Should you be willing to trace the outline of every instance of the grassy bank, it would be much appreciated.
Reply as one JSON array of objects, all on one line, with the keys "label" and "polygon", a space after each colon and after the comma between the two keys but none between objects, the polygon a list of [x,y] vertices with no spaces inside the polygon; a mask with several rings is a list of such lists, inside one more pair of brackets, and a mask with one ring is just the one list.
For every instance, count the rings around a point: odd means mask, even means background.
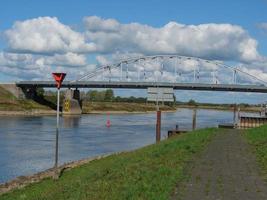
[{"label": "grassy bank", "polygon": [[184,170],[188,163],[196,153],[200,152],[207,144],[217,130],[211,128],[201,130],[175,137],[171,139],[152,145],[143,148],[132,152],[114,155],[98,160],[92,162],[63,173],[62,177],[57,182],[50,179],[46,179],[39,183],[30,185],[22,189],[13,191],[4,195],[0,196],[0,200],[12,200],[19,199],[36,200],[45,199],[57,200],[76,199],[83,200],[87,199],[94,200],[110,199],[108,200],[129,199],[168,199],[179,181],[183,180],[184,176]]},{"label": "grassy bank", "polygon": [[252,146],[253,147],[257,157],[257,159],[261,166],[266,177],[267,179],[267,125],[257,128],[249,129],[245,131],[245,136],[248,141]]},{"label": "grassy bank", "polygon": [[[83,113],[87,114],[88,113],[96,112],[113,111],[135,112],[145,112],[154,111],[157,109],[156,108],[155,104],[149,103],[148,104],[142,103],[138,103],[118,102],[90,102],[86,101],[88,102],[83,102]],[[175,111],[175,107],[167,106],[162,106],[161,104],[160,108],[161,110],[166,111]]]},{"label": "grassy bank", "polygon": [[42,110],[49,110],[49,108],[43,105],[39,104],[32,100],[22,100],[18,99],[12,94],[11,93],[0,86],[0,111],[22,111],[37,110],[35,109]]},{"label": "grassy bank", "polygon": [[[178,108],[187,108],[191,109],[195,108],[200,109],[205,109],[218,110],[233,111],[234,109],[233,107],[226,105],[200,105],[194,106],[196,105],[190,105],[183,104],[175,106]],[[261,110],[261,108],[256,106],[250,106],[246,107],[242,106],[244,107],[240,107],[240,111],[247,112],[260,112]]]}]

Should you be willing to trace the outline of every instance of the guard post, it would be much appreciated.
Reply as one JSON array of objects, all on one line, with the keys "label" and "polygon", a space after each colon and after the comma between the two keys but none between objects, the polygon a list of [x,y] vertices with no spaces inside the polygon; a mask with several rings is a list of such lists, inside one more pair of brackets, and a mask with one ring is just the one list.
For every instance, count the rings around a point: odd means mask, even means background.
[{"label": "guard post", "polygon": [[56,83],[57,91],[57,116],[56,129],[56,133],[55,150],[55,159],[54,170],[54,174],[53,179],[57,179],[59,178],[58,165],[58,146],[59,128],[59,115],[60,109],[59,111],[60,103],[60,91],[61,85],[66,75],[66,73],[52,73],[54,79]]}]

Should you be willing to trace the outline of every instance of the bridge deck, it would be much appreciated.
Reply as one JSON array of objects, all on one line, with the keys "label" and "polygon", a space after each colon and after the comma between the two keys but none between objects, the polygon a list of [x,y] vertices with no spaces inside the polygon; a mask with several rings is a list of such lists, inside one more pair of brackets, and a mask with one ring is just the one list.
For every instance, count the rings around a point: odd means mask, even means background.
[{"label": "bridge deck", "polygon": [[[192,83],[174,83],[152,82],[126,82],[92,81],[86,81],[70,82],[66,81],[62,83],[62,88],[115,88],[138,89],[146,89],[149,87],[170,87],[176,90],[189,90],[212,91],[220,91],[243,92],[250,92],[263,93],[267,93],[267,87],[263,85],[244,85],[222,84],[214,84]],[[19,87],[29,88],[36,87],[51,88],[55,88],[56,86],[54,81],[23,81],[15,83]]]}]

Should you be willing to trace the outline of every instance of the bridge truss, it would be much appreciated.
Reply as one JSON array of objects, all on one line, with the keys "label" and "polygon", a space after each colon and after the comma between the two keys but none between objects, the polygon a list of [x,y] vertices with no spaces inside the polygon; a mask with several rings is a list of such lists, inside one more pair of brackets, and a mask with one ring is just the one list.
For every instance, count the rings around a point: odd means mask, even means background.
[{"label": "bridge truss", "polygon": [[255,85],[266,86],[267,82],[254,75],[250,74],[238,67],[234,67],[226,64],[220,61],[203,59],[195,57],[191,57],[176,55],[155,55],[151,56],[144,56],[126,59],[110,64],[96,67],[94,70],[71,82],[92,81],[121,82],[129,82],[174,83],[197,83],[219,85],[219,84],[244,85]]}]

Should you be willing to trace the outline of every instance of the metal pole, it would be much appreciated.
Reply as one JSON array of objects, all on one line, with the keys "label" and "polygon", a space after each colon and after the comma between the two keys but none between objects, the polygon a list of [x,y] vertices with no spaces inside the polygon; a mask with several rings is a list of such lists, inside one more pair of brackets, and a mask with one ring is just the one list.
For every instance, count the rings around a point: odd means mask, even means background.
[{"label": "metal pole", "polygon": [[59,129],[59,112],[60,96],[60,90],[58,87],[57,92],[57,117],[56,132],[56,137],[55,152],[55,158],[54,173],[55,173],[54,176],[55,174],[54,178],[57,179],[58,177],[58,170],[57,172],[58,168],[57,170],[58,166],[58,145]]},{"label": "metal pole", "polygon": [[194,69],[194,84],[196,81],[196,69]]},{"label": "metal pole", "polygon": [[176,68],[178,60],[177,61],[177,57],[174,61],[174,77],[175,75],[174,79],[175,78],[174,82],[178,81],[177,80],[177,72]]},{"label": "metal pole", "polygon": [[120,65],[120,81],[122,81],[122,73],[123,75],[122,70],[122,62]]},{"label": "metal pole", "polygon": [[158,98],[159,90],[157,85],[157,91],[156,104],[156,110],[159,111],[159,107]]}]

